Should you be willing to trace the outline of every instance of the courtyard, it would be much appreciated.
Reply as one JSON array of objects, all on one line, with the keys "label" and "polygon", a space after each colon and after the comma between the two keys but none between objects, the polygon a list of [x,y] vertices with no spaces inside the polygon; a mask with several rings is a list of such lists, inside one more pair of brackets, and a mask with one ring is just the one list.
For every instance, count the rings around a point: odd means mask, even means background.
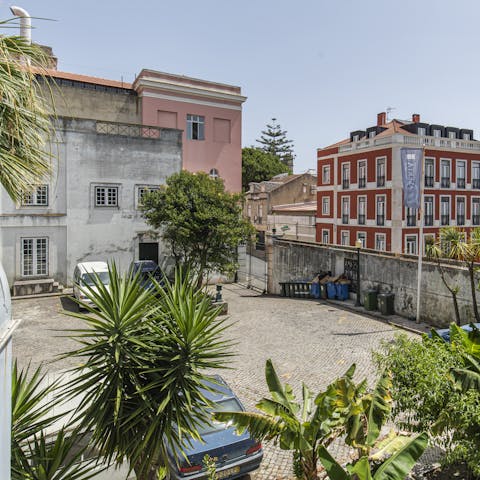
[{"label": "courtyard", "polygon": [[[343,374],[353,362],[357,365],[356,380],[366,377],[373,381],[375,373],[371,360],[371,352],[378,347],[382,340],[391,340],[399,330],[393,326],[375,319],[347,311],[321,301],[265,296],[236,284],[230,284],[223,287],[223,297],[228,302],[230,327],[227,334],[236,342],[235,350],[236,354],[231,363],[231,369],[223,371],[222,375],[242,400],[247,409],[253,409],[256,402],[268,392],[264,377],[265,360],[271,358],[281,379],[291,384],[296,392],[300,392],[302,381],[317,393],[335,378]],[[54,373],[72,367],[73,360],[57,360],[58,355],[75,347],[75,343],[69,339],[67,329],[79,328],[79,320],[65,315],[63,309],[73,309],[74,305],[68,297],[47,297],[17,300],[13,302],[13,318],[23,320],[13,336],[13,354],[22,368],[31,363],[34,368],[43,362],[47,371]],[[284,480],[292,477],[291,455],[271,445],[265,445],[265,455],[261,469],[251,475],[251,480]]]}]

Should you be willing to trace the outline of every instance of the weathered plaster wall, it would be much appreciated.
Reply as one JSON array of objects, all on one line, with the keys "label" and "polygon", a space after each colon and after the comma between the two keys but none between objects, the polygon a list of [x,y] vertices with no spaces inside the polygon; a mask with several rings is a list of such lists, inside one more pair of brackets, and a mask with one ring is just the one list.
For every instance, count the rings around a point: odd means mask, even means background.
[{"label": "weathered plaster wall", "polygon": [[[356,258],[355,248],[329,247],[275,239],[268,249],[267,256],[270,260],[269,271],[269,293],[280,294],[279,282],[300,279],[312,279],[318,272],[330,270],[334,274],[344,273],[344,258]],[[362,251],[360,259],[361,293],[373,288],[383,293],[390,292],[395,293],[395,313],[413,319],[416,315],[417,289],[417,261],[415,257],[405,257],[379,254],[372,251]],[[451,295],[442,282],[435,264],[424,261],[421,288],[421,320],[436,326],[444,326],[455,320]],[[453,265],[446,267],[448,281],[459,286],[459,304],[462,323],[467,323],[473,319],[469,280],[465,269]]]}]

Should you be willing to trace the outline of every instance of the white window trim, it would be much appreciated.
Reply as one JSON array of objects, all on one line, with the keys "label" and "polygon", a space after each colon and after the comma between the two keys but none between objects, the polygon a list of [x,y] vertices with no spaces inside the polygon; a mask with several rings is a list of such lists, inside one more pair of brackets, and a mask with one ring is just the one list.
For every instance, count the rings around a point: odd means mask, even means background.
[{"label": "white window trim", "polygon": [[[340,233],[340,242],[342,246],[350,246],[350,231],[348,230],[341,230]],[[345,244],[342,243],[343,239],[343,234],[345,233],[346,235],[347,243]]]},{"label": "white window trim", "polygon": [[[322,243],[330,244],[330,231],[327,229],[322,229]],[[324,242],[324,236],[325,232],[327,235],[327,242]]]},{"label": "white window trim", "polygon": [[[433,187],[425,187],[428,188],[434,188],[436,185],[436,157],[427,156],[429,157],[425,157],[425,166],[427,160],[432,160],[433,174]],[[424,170],[424,178],[426,175],[426,167]],[[425,183],[425,178],[423,180]]]},{"label": "white window trim", "polygon": [[[473,188],[473,180],[475,179],[473,174],[474,170],[474,166],[477,166],[480,173],[480,161],[472,161],[471,164],[471,180],[472,190]],[[479,189],[475,189],[473,190],[477,190]],[[480,180],[480,177],[479,178]]]},{"label": "white window trim", "polygon": [[[375,233],[375,250],[382,251],[386,251],[386,234],[384,233]],[[384,248],[383,250],[377,249],[377,241],[379,237],[383,237]]]},{"label": "white window trim", "polygon": [[145,185],[141,184],[143,185],[136,185],[135,188],[135,208],[138,209],[142,206],[140,195],[141,190],[143,189],[147,190],[151,192],[153,191],[157,191],[160,189],[159,185]]},{"label": "white window trim", "polygon": [[[92,194],[92,206],[95,208],[107,208],[105,209],[119,208],[120,206],[121,184],[97,183],[91,184]],[[97,204],[97,188],[116,188],[117,191],[116,198],[117,201],[115,205],[103,204]]]},{"label": "white window trim", "polygon": [[[20,275],[22,278],[26,278],[45,277],[49,275],[49,237],[41,236],[20,237]],[[24,240],[33,240],[32,245],[32,265],[36,266],[37,262],[36,253],[36,241],[42,239],[46,240],[45,273],[37,273],[35,268],[35,272],[30,275],[26,275],[24,272]]]},{"label": "white window trim", "polygon": [[329,184],[330,184],[331,180],[331,174],[330,176],[331,170],[331,169],[330,165],[323,165],[322,168],[322,184],[326,185]]},{"label": "white window trim", "polygon": [[[206,126],[205,115],[191,114],[187,114],[186,121],[187,124],[186,135],[187,140],[196,141],[205,141],[206,134],[205,132]],[[202,138],[193,138],[193,126],[194,122],[196,124],[203,125],[203,134]],[[189,129],[189,124],[191,126]]]},{"label": "white window trim", "polygon": [[[447,226],[451,225],[452,223],[451,215],[452,209],[452,200],[451,195],[440,195],[439,200],[439,210],[440,208],[439,215],[439,223],[440,227]],[[449,210],[448,215],[449,221],[448,225],[442,225],[441,217],[444,215],[442,208],[442,200],[443,198],[447,198],[449,199],[448,203],[449,207]]]},{"label": "white window trim", "polygon": [[[441,156],[439,160],[440,164],[440,188],[452,188],[452,160],[449,158],[442,158]],[[444,162],[448,162],[449,166],[449,175],[450,187],[442,187],[441,185],[442,177],[443,179],[442,164]]]},{"label": "white window trim", "polygon": [[467,161],[463,159],[455,159],[455,168],[456,166],[455,177],[456,179],[455,184],[457,184],[458,176],[458,167],[459,163],[463,163],[464,165],[464,174],[465,186],[466,188],[467,178]]},{"label": "white window trim", "polygon": [[[422,212],[423,217],[427,214],[425,206],[426,200],[428,198],[432,200],[431,202],[432,206],[432,228],[435,224],[435,196],[430,194],[426,195],[424,195],[424,201],[423,210],[423,214]],[[424,217],[422,220],[423,220],[424,223]]]},{"label": "white window trim", "polygon": [[378,180],[378,166],[380,162],[383,162],[384,167],[384,171],[385,183],[384,187],[378,187],[381,188],[385,188],[387,185],[387,174],[386,176],[387,168],[387,157],[385,156],[379,156],[381,157],[376,157],[375,162],[375,184],[377,184]]},{"label": "white window trim", "polygon": [[365,165],[365,187],[361,188],[367,188],[368,184],[368,163],[367,159],[362,159],[357,161],[357,186],[359,186],[360,180],[360,165],[363,161]]},{"label": "white window trim", "polygon": [[[330,216],[330,197],[326,196],[322,197],[322,215]],[[326,209],[324,208],[326,205]]]},{"label": "white window trim", "polygon": [[346,179],[344,175],[345,171],[349,172],[347,173],[348,177],[349,187],[351,186],[351,166],[350,162],[343,162],[341,168],[342,175],[341,176],[341,184],[343,189],[343,183],[345,179]]},{"label": "white window trim", "polygon": [[[29,192],[25,192],[21,199],[20,206],[23,207],[49,207],[49,184],[39,184],[31,187],[33,189]],[[46,203],[38,203],[38,188],[42,188],[42,187],[46,188]],[[25,203],[25,195],[30,195],[32,199],[32,203]]]},{"label": "white window trim", "polygon": [[[341,199],[341,215],[340,219],[342,222],[343,216],[344,215],[348,215],[348,218],[350,221],[351,217],[350,200],[350,196],[342,196]],[[347,210],[347,213],[344,212],[344,201],[347,205],[348,206]]]},{"label": "white window trim", "polygon": [[357,223],[358,221],[360,213],[360,199],[364,199],[364,210],[365,210],[363,214],[365,215],[365,223],[367,220],[367,196],[365,195],[361,195],[357,196]]},{"label": "white window trim", "polygon": [[[418,234],[413,234],[407,233],[409,234],[405,234],[404,239],[405,250],[405,254],[412,255],[418,255]],[[407,247],[407,239],[409,238],[414,238],[415,240],[415,247],[416,253],[409,253]]]},{"label": "white window trim", "polygon": [[456,217],[458,214],[458,208],[457,210],[458,203],[458,199],[463,199],[464,209],[465,223],[467,219],[466,215],[467,211],[467,199],[466,195],[457,195],[459,196],[455,196],[455,209]]},{"label": "white window trim", "polygon": [[367,245],[367,232],[365,231],[357,231],[356,234],[356,241],[361,240],[360,236],[364,236],[364,241],[362,241],[362,248],[367,248],[366,243]]},{"label": "white window trim", "polygon": [[377,218],[379,214],[378,212],[378,208],[379,204],[378,199],[382,197],[384,198],[383,204],[384,214],[383,212],[384,218],[384,224],[378,226],[386,226],[387,224],[387,217],[386,213],[387,209],[387,199],[386,194],[376,194],[375,197],[375,224],[377,227]]}]

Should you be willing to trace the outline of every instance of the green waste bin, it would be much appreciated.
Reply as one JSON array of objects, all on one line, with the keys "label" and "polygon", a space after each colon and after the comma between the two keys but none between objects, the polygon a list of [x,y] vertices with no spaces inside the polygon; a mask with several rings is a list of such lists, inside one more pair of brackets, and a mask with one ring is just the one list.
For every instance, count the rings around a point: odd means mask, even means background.
[{"label": "green waste bin", "polygon": [[369,311],[372,311],[377,310],[377,298],[378,292],[375,290],[369,290],[365,293],[364,300],[364,308]]},{"label": "green waste bin", "polygon": [[394,314],[394,294],[392,293],[388,293],[384,294],[379,294],[378,297],[378,308],[380,312],[384,315],[390,315]]}]

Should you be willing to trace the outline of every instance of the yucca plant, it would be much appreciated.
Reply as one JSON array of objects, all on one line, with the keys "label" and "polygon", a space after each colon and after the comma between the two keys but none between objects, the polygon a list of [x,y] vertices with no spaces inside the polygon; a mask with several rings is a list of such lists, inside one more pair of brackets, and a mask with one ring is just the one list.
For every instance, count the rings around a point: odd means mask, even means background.
[{"label": "yucca plant", "polygon": [[[37,75],[42,76],[45,72],[47,57],[45,53],[38,45],[30,44],[22,37],[0,35],[0,183],[14,201],[20,200],[23,194],[29,191],[50,173],[50,162],[51,156],[47,145],[52,131],[51,118],[52,112],[44,95],[40,95]],[[0,31],[16,25],[14,19],[0,21]]]},{"label": "yucca plant", "polygon": [[64,413],[55,415],[52,410],[62,402],[62,397],[58,395],[59,379],[48,384],[40,367],[31,372],[29,368],[19,371],[15,361],[12,374],[12,431],[11,472],[13,480],[87,480],[97,474],[101,469],[94,458],[88,461],[83,461],[82,456],[86,448],[80,446],[83,436],[79,430],[75,428],[68,430],[64,427],[52,428],[54,424],[66,418]]},{"label": "yucca plant", "polygon": [[223,339],[223,333],[229,324],[217,318],[219,311],[202,292],[195,288],[195,279],[177,272],[173,283],[166,282],[164,286],[156,284],[154,291],[145,290],[137,278],[130,274],[120,275],[115,266],[111,264],[109,287],[104,286],[95,275],[92,288],[85,286],[84,291],[97,307],[84,306],[91,314],[65,312],[83,322],[81,328],[70,331],[69,335],[81,344],[80,348],[65,355],[79,359],[79,365],[71,370],[72,378],[67,387],[67,394],[81,399],[76,414],[84,429],[92,432],[92,444],[110,462],[121,464],[126,458],[138,479],[157,478],[158,471],[166,466],[165,441],[176,447],[181,447],[188,437],[199,438],[196,428],[199,422],[206,420],[209,403],[199,390],[207,376],[204,370],[224,367],[230,354],[230,342]]}]

